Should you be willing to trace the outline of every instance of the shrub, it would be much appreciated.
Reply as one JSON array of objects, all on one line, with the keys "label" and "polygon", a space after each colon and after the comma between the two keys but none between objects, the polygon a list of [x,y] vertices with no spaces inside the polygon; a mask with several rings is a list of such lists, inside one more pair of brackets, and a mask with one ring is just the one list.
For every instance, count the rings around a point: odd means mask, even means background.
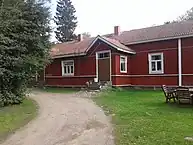
[{"label": "shrub", "polygon": [[44,68],[45,64],[47,64],[49,59],[50,45],[49,41],[50,31],[49,23],[50,19],[50,14],[49,9],[44,1],[30,0],[6,0],[1,3],[0,16],[0,105],[3,106],[11,104],[17,104],[21,103],[25,95],[25,92],[28,84],[31,80],[36,74],[38,72]]}]

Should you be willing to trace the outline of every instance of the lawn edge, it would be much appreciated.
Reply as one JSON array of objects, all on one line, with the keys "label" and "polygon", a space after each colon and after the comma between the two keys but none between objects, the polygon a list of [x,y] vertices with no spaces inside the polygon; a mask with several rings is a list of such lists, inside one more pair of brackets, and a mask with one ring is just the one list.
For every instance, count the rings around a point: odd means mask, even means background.
[{"label": "lawn edge", "polygon": [[39,113],[39,109],[40,107],[38,103],[36,102],[38,101],[36,101],[30,97],[26,96],[26,98],[24,99],[31,100],[35,107],[35,112],[31,117],[26,120],[25,120],[22,122],[21,123],[18,127],[12,130],[1,136],[0,140],[0,144],[1,144],[5,141],[11,136],[17,132],[18,131],[24,129],[27,125],[38,117]]},{"label": "lawn edge", "polygon": [[116,125],[113,120],[114,120],[113,117],[114,117],[109,108],[107,107],[103,107],[102,104],[100,104],[97,100],[96,102],[97,98],[103,97],[103,93],[107,93],[105,92],[101,92],[95,97],[91,98],[91,99],[94,103],[96,105],[103,111],[106,117],[107,117],[112,128],[112,133],[114,144],[116,144],[117,137],[116,134],[116,130],[115,132],[116,128]]}]

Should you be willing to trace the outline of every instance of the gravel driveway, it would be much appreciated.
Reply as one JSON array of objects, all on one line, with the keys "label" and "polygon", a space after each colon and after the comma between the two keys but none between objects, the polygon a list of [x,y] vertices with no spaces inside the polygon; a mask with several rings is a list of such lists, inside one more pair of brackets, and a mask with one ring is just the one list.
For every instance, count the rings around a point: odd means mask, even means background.
[{"label": "gravel driveway", "polygon": [[31,97],[37,101],[40,107],[38,117],[23,128],[18,131],[14,134],[9,137],[2,145],[114,145],[112,134],[112,129],[108,118],[100,108],[93,103],[90,99],[82,97],[78,97],[77,94],[55,94],[49,93],[35,92]]}]

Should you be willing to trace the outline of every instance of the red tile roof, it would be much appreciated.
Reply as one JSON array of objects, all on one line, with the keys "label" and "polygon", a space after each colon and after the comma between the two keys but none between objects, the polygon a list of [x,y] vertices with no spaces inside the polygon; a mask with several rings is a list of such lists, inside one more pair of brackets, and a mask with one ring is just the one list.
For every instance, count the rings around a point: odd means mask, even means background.
[{"label": "red tile roof", "polygon": [[138,29],[127,31],[122,32],[119,36],[115,36],[112,34],[104,35],[107,37],[113,38],[118,40],[122,43],[126,45],[132,44],[141,43],[149,41],[153,41],[173,38],[182,36],[186,36],[193,35],[193,21],[186,21],[184,22],[174,23],[157,26],[150,27],[146,28]]},{"label": "red tile roof", "polygon": [[[108,34],[100,37],[112,44],[123,50],[131,52],[135,52],[134,51],[124,45],[143,43],[150,41],[155,41],[167,39],[172,39],[178,37],[187,36],[193,36],[193,21],[186,21],[184,22],[167,24],[159,26],[150,27],[146,28],[138,29],[127,31],[122,32],[119,36],[116,36],[112,34]],[[77,54],[86,53],[87,48],[91,45],[95,38],[90,38],[79,42],[75,41],[61,44],[56,44],[53,48],[51,53],[52,57],[56,57],[59,56]]]},{"label": "red tile roof", "polygon": [[51,51],[51,56],[54,58],[63,57],[61,56],[66,56],[82,55],[86,54],[87,50],[88,52],[88,47],[90,47],[94,41],[98,39],[98,38],[102,40],[103,41],[105,41],[111,45],[117,48],[119,48],[120,51],[122,51],[130,53],[136,53],[133,50],[122,44],[117,40],[100,36],[96,36],[98,37],[86,39],[82,41],[76,41],[65,43],[58,44],[54,45],[54,46]]},{"label": "red tile roof", "polygon": [[95,39],[93,38],[89,38],[91,39],[86,39],[82,41],[76,41],[65,43],[57,44],[53,46],[55,47],[53,47],[51,52],[51,56],[54,57],[65,55],[69,55],[76,54],[84,53],[88,47],[92,42]]},{"label": "red tile roof", "polygon": [[124,51],[124,50],[132,53],[132,52],[134,53],[136,52],[123,44],[119,42],[121,41],[115,39],[104,37],[102,37],[102,38],[116,46]]}]

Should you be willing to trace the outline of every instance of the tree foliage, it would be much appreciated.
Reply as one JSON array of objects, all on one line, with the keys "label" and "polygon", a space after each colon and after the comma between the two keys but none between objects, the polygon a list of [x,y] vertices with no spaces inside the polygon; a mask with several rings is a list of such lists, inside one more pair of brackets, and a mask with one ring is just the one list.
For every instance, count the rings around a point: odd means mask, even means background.
[{"label": "tree foliage", "polygon": [[31,78],[35,75],[37,71],[41,70],[48,61],[49,55],[50,46],[49,39],[50,33],[50,29],[49,25],[50,17],[49,7],[45,6],[45,2],[41,1],[29,0],[6,0],[1,7],[0,14],[0,106],[3,106],[11,104],[17,104],[21,103],[25,94],[26,88]]},{"label": "tree foliage", "polygon": [[57,26],[55,33],[56,35],[56,39],[60,42],[64,42],[71,41],[77,38],[76,37],[74,33],[74,32],[77,26],[77,17],[75,15],[76,10],[72,4],[71,0],[59,0],[57,3],[57,9],[56,15],[54,20]]},{"label": "tree foliage", "polygon": [[164,22],[164,24],[176,23],[180,22],[185,21],[193,20],[193,6],[190,10],[186,11],[186,13],[178,17],[177,18],[176,20]]},{"label": "tree foliage", "polygon": [[177,19],[178,22],[182,21],[193,20],[193,6],[190,10],[186,11],[186,13],[181,16],[180,15]]}]

